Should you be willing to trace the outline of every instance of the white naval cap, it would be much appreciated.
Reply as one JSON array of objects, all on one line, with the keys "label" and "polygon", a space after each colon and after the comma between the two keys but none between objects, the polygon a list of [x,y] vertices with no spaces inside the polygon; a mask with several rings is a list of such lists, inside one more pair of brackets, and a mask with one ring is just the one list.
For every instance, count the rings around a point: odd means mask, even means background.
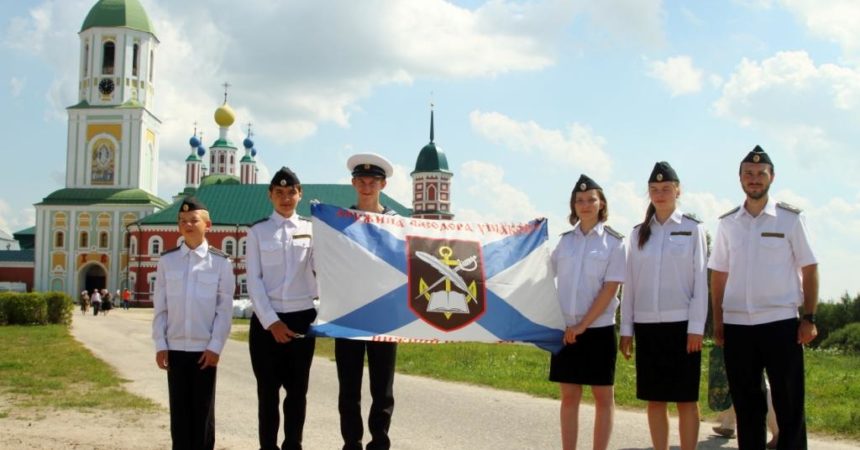
[{"label": "white naval cap", "polygon": [[387,178],[393,175],[393,165],[384,157],[374,153],[360,153],[350,156],[347,162],[347,168],[352,172],[352,176],[374,176]]}]

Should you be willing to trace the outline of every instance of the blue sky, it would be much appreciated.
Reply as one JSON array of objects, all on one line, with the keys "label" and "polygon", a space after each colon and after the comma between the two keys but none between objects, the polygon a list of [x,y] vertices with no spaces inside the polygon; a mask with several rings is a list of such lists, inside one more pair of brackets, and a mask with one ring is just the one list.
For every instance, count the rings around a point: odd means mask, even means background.
[{"label": "blue sky", "polygon": [[[436,143],[444,149],[454,174],[453,209],[460,220],[516,220],[547,216],[554,236],[566,229],[567,199],[578,174],[588,173],[604,187],[610,203],[610,224],[626,234],[645,215],[647,178],[655,160],[669,160],[682,178],[681,208],[703,218],[713,233],[718,216],[743,201],[737,177],[737,163],[756,143],[768,151],[777,166],[772,196],[804,208],[820,264],[822,298],[860,293],[860,279],[852,274],[860,244],[860,160],[860,27],[860,3],[849,0],[793,0],[677,1],[641,0],[454,1],[338,0],[314,1],[142,0],[161,42],[156,63],[156,115],[162,120],[159,195],[166,199],[181,189],[188,140],[197,121],[208,144],[218,134],[212,115],[222,98],[222,82],[231,82],[229,102],[237,112],[237,124],[252,122],[263,181],[282,164],[294,168],[305,183],[347,182],[346,159],[352,152],[373,151],[389,156],[398,172],[389,182],[388,193],[408,205],[410,196],[409,177],[419,150],[429,141],[429,102],[436,103]],[[0,175],[0,229],[12,232],[33,225],[33,204],[63,185],[66,149],[66,107],[75,103],[80,25],[94,0],[0,0],[0,131],[4,137]],[[230,136],[238,143],[245,134],[235,125]]]}]

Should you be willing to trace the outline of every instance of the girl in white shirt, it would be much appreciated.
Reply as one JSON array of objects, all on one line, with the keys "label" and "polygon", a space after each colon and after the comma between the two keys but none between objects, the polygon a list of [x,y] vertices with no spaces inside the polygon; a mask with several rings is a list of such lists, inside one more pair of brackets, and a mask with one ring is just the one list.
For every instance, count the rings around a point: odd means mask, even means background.
[{"label": "girl in white shirt", "polygon": [[625,358],[631,358],[635,334],[636,352],[637,398],[648,401],[648,419],[654,450],[668,450],[669,421],[667,402],[677,403],[681,450],[696,449],[699,429],[698,405],[702,339],[707,315],[708,298],[706,268],[707,251],[704,227],[698,219],[682,213],[677,207],[677,199],[680,195],[679,177],[667,162],[657,162],[649,178],[649,196],[651,201],[642,224],[636,226],[631,233],[627,259],[626,286],[623,293],[620,350]]},{"label": "girl in white shirt", "polygon": [[623,236],[605,224],[608,217],[608,204],[600,186],[586,175],[582,175],[573,190],[570,202],[570,222],[574,228],[563,235],[551,258],[557,279],[559,301],[566,323],[564,339],[565,347],[557,354],[552,356],[549,380],[560,383],[561,397],[560,417],[562,442],[564,450],[576,449],[578,430],[579,407],[584,385],[590,385],[595,402],[594,449],[608,449],[614,413],[614,377],[617,349],[614,325],[618,301],[616,297],[619,287],[624,280],[625,256]]}]

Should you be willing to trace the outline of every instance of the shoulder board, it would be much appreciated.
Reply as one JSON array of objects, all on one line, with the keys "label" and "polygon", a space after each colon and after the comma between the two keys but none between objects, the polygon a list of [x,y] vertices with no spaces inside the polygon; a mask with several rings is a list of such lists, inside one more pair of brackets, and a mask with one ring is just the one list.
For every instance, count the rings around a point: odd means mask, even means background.
[{"label": "shoulder board", "polygon": [[801,209],[787,203],[783,202],[777,202],[777,207],[791,212],[796,214],[800,214],[802,211]]},{"label": "shoulder board", "polygon": [[269,220],[269,217],[264,217],[250,224],[250,226],[254,226],[255,225],[266,221]]},{"label": "shoulder board", "polygon": [[688,219],[696,223],[700,223],[699,224],[703,223],[702,220],[701,220],[695,216],[686,213],[682,215],[684,216],[683,217]]},{"label": "shoulder board", "polygon": [[225,258],[226,258],[230,257],[219,249],[215,248],[214,247],[210,245],[208,250],[211,254]]},{"label": "shoulder board", "polygon": [[161,253],[161,256],[174,252],[180,249],[181,246],[178,246],[171,249],[165,251]]},{"label": "shoulder board", "polygon": [[566,231],[560,234],[560,236],[563,236],[569,234],[573,232],[573,229]]},{"label": "shoulder board", "polygon": [[740,208],[740,206],[738,206],[736,207],[720,216],[719,215],[719,219],[722,219],[737,212]]},{"label": "shoulder board", "polygon": [[299,216],[299,220],[310,222],[311,222],[311,219],[307,217],[301,216]]},{"label": "shoulder board", "polygon": [[641,227],[642,223],[638,223],[640,224],[636,224],[633,228],[634,230]]},{"label": "shoulder board", "polygon": [[607,225],[604,226],[604,231],[611,235],[612,236],[620,240],[624,239],[624,235]]}]

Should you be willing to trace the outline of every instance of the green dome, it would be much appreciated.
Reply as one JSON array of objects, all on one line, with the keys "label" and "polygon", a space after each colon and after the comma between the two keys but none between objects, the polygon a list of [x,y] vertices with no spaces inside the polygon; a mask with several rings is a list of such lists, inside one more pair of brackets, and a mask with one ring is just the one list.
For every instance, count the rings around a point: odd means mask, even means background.
[{"label": "green dome", "polygon": [[447,158],[444,152],[441,148],[436,147],[435,143],[431,142],[423,147],[418,156],[416,163],[415,170],[411,173],[426,172],[450,172],[448,166]]},{"label": "green dome", "polygon": [[218,184],[229,185],[236,185],[241,184],[240,180],[236,177],[232,175],[218,174],[208,175],[202,178],[200,185],[200,187]]},{"label": "green dome", "polygon": [[138,0],[100,0],[92,8],[87,15],[81,28],[81,32],[94,27],[123,27],[155,34],[153,28],[146,12]]}]

